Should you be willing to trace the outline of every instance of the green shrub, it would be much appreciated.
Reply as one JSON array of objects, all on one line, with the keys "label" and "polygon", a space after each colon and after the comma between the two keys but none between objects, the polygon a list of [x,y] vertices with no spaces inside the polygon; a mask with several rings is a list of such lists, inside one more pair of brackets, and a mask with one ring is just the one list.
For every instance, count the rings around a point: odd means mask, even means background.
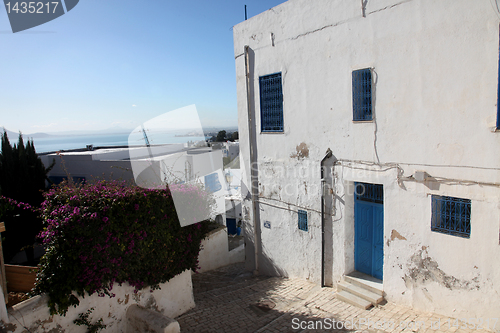
[{"label": "green shrub", "polygon": [[200,244],[209,228],[209,222],[201,222],[184,227],[180,226],[170,191],[179,191],[190,198],[193,209],[209,209],[214,201],[206,192],[195,186],[181,185],[174,185],[167,189],[145,189],[114,181],[102,181],[97,183],[78,186],[63,185],[46,193],[42,209],[44,228],[40,236],[46,248],[46,252],[40,262],[36,285],[34,289],[34,294],[47,293],[50,299],[49,304],[51,313],[65,315],[69,306],[77,306],[79,302],[76,295],[83,296],[98,293],[100,297],[106,295],[113,297],[112,289],[114,284],[121,284],[126,282],[135,287],[135,292],[143,288],[158,289],[160,283],[164,283],[187,269],[197,269]]}]

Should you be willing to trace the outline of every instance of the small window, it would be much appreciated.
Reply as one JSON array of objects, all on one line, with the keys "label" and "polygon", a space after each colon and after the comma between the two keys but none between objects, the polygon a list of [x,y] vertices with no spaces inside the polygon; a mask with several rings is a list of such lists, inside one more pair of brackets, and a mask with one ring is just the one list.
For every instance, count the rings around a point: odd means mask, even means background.
[{"label": "small window", "polygon": [[299,229],[307,232],[308,230],[307,212],[303,210],[298,210],[298,227]]},{"label": "small window", "polygon": [[205,189],[210,193],[216,192],[220,190],[221,190],[222,186],[220,183],[219,178],[217,173],[213,173],[204,177],[205,183]]},{"label": "small window", "polygon": [[371,70],[368,68],[357,70],[352,72],[352,85],[353,107],[353,121],[372,121],[372,85]]},{"label": "small window", "polygon": [[283,132],[283,99],[282,88],[281,73],[277,73],[274,74],[259,77],[260,97],[261,123],[261,132]]},{"label": "small window", "polygon": [[440,196],[432,195],[432,215],[431,230],[434,231],[453,235],[466,238],[470,238],[471,229],[470,228],[471,202],[469,199],[464,199],[445,196]]}]

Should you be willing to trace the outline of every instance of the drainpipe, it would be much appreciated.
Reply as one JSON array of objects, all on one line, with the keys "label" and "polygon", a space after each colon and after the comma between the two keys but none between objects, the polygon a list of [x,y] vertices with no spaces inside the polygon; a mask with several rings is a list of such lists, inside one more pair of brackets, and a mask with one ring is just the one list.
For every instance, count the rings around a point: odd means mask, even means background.
[{"label": "drainpipe", "polygon": [[321,229],[322,239],[322,243],[321,274],[321,287],[325,286],[325,232],[325,228],[324,205],[324,196],[325,184],[323,164],[326,159],[332,157],[332,152],[330,148],[328,148],[325,155],[320,163],[321,173]]},{"label": "drainpipe", "polygon": [[254,134],[253,121],[251,109],[252,103],[250,88],[251,81],[250,79],[249,47],[247,44],[244,48],[245,62],[246,88],[247,96],[247,112],[249,136],[250,164],[250,168],[251,182],[250,187],[253,222],[254,234],[254,246],[255,266],[254,275],[259,275],[259,244],[258,229],[260,229],[260,224],[258,227],[256,218],[257,206],[256,198],[258,194],[257,184],[258,184],[257,170],[252,169],[257,168],[257,164],[255,160]]}]

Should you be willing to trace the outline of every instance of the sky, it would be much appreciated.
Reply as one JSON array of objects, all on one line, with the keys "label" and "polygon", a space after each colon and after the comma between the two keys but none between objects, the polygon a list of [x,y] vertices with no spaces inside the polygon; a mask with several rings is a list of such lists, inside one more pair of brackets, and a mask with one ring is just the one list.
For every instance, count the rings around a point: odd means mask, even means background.
[{"label": "sky", "polygon": [[39,132],[83,131],[102,130],[114,127],[130,129],[164,113],[195,104],[203,127],[237,127],[236,80],[232,27],[244,20],[244,4],[249,18],[280,4],[286,0],[189,0],[183,1],[161,0],[80,0],[77,6],[57,19],[25,31],[12,33],[6,9],[0,8],[0,126],[12,131],[28,134]]}]

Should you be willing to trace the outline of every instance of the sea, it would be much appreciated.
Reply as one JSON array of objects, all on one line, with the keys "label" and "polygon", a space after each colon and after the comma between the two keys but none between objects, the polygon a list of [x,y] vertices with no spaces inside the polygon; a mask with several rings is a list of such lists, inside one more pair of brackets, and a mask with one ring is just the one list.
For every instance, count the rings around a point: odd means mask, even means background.
[{"label": "sea", "polygon": [[[75,135],[52,135],[44,137],[34,137],[33,141],[37,153],[53,152],[58,151],[85,148],[89,145],[93,145],[93,147],[103,147],[124,146],[145,145],[145,138],[141,135],[132,136],[129,143],[129,133],[115,134]],[[180,136],[173,133],[162,133],[148,136],[148,140],[151,145],[162,144],[172,144],[185,143],[189,141],[195,142],[205,140],[205,136]]]}]

